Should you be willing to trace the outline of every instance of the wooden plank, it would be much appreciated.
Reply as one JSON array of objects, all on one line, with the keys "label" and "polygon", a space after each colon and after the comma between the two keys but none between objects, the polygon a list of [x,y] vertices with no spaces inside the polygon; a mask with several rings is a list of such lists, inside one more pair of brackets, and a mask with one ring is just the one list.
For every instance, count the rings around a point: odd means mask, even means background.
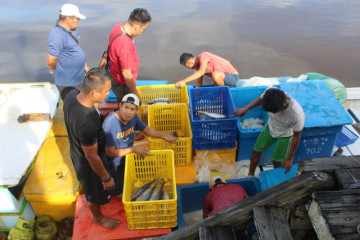
[{"label": "wooden plank", "polygon": [[299,168],[299,172],[303,173],[315,171],[322,171],[331,172],[335,170],[336,169],[343,169],[360,168],[360,156],[349,156],[347,157],[338,157],[320,158],[310,159],[305,161],[301,161],[297,163]]},{"label": "wooden plank", "polygon": [[236,240],[236,233],[234,229],[232,227],[228,226],[219,226],[215,227],[201,226],[199,230],[199,236],[200,240],[221,240],[225,239],[230,240]]},{"label": "wooden plank", "polygon": [[360,238],[360,234],[343,234],[345,235],[337,236],[336,240],[359,240]]},{"label": "wooden plank", "polygon": [[313,200],[308,210],[308,214],[310,219],[312,223],[312,225],[316,233],[319,240],[335,240],[330,231],[329,227],[326,223],[326,221],[323,215],[320,207],[318,203],[314,200]]},{"label": "wooden plank", "polygon": [[314,201],[316,201],[320,208],[323,216],[327,224],[332,235],[337,238],[341,236],[351,235],[355,234],[359,234],[358,237],[360,240],[360,235],[357,231],[357,227],[360,222],[360,189],[347,189],[349,190],[334,191],[330,191],[316,192],[314,195]]},{"label": "wooden plank", "polygon": [[348,189],[350,186],[354,188],[357,183],[359,184],[358,188],[359,186],[360,188],[360,168],[355,168],[351,169],[336,169],[335,171],[335,175],[339,184],[339,187],[342,189]]},{"label": "wooden plank", "polygon": [[290,227],[286,219],[286,214],[285,210],[281,208],[271,207],[253,207],[254,219],[258,234],[260,240],[265,240],[269,239],[286,240],[293,240],[291,233]]},{"label": "wooden plank", "polygon": [[[315,172],[313,173],[309,173],[295,177],[289,180],[267,189],[255,195],[241,201],[220,212],[216,213],[200,222],[191,226],[183,228],[161,237],[158,239],[169,239],[173,240],[180,239],[198,239],[199,233],[199,228],[202,226],[232,226],[237,231],[244,230],[248,224],[252,223],[253,215],[252,208],[258,206],[274,206],[286,208],[291,207],[291,204],[297,205],[312,198],[311,197],[311,193],[315,191],[331,189],[335,186],[334,181],[330,174],[322,172]],[[294,198],[298,200],[295,201],[289,201]]]}]

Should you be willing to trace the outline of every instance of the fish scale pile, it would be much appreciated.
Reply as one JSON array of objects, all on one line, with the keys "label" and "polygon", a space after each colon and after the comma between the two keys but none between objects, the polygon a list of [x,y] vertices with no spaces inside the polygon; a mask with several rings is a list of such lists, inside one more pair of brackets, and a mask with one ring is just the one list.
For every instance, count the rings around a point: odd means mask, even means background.
[{"label": "fish scale pile", "polygon": [[169,194],[164,190],[164,186],[167,181],[163,179],[155,179],[145,184],[136,191],[132,196],[131,201],[147,201],[164,200],[168,200],[169,198]]}]

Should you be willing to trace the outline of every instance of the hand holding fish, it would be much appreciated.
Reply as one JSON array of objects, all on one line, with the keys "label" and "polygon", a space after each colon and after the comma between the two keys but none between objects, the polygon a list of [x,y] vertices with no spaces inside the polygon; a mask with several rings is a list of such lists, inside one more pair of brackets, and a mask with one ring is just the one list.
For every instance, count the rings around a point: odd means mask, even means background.
[{"label": "hand holding fish", "polygon": [[149,152],[148,148],[147,148],[140,146],[133,146],[132,148],[133,152],[137,153],[138,154],[142,157],[144,158],[145,157],[149,154]]},{"label": "hand holding fish", "polygon": [[182,85],[186,84],[184,80],[183,80],[176,82],[175,86],[177,87],[175,88],[181,88],[182,86]]},{"label": "hand holding fish", "polygon": [[243,116],[246,114],[247,110],[246,108],[239,108],[241,109],[236,109],[233,113],[233,117],[238,116],[242,117]]}]

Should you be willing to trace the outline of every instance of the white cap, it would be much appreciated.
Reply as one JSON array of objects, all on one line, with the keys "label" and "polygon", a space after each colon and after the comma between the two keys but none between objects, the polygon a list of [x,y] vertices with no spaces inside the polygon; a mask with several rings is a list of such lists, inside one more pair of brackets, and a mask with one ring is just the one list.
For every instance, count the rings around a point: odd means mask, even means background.
[{"label": "white cap", "polygon": [[129,94],[125,95],[122,100],[122,102],[126,102],[131,103],[137,106],[138,108],[140,104],[139,98],[134,94],[132,93]]},{"label": "white cap", "polygon": [[81,14],[80,14],[79,10],[77,6],[72,4],[63,4],[60,10],[60,15],[67,16],[75,16],[81,19],[85,19],[87,17]]},{"label": "white cap", "polygon": [[209,187],[210,189],[214,187],[215,185],[217,186],[219,184],[226,184],[226,182],[224,178],[220,176],[215,176],[211,178],[209,182]]}]

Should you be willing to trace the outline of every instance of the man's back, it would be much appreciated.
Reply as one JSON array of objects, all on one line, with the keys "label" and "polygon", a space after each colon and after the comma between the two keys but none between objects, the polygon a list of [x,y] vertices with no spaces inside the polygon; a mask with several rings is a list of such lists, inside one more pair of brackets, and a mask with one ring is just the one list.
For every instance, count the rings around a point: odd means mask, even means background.
[{"label": "man's back", "polygon": [[204,203],[204,216],[209,216],[215,213],[225,209],[235,203],[244,199],[248,197],[247,193],[246,192],[240,185],[236,184],[227,184],[215,188],[208,193],[205,198]]},{"label": "man's back", "polygon": [[74,89],[65,96],[64,103],[64,119],[68,134],[70,145],[70,154],[73,160],[83,162],[87,162],[85,155],[82,149],[81,145],[86,146],[90,146],[98,142],[98,152],[99,156],[105,155],[105,135],[102,129],[101,124],[101,119],[97,111],[94,107],[87,107],[82,105],[77,101],[77,96],[80,90]]}]

